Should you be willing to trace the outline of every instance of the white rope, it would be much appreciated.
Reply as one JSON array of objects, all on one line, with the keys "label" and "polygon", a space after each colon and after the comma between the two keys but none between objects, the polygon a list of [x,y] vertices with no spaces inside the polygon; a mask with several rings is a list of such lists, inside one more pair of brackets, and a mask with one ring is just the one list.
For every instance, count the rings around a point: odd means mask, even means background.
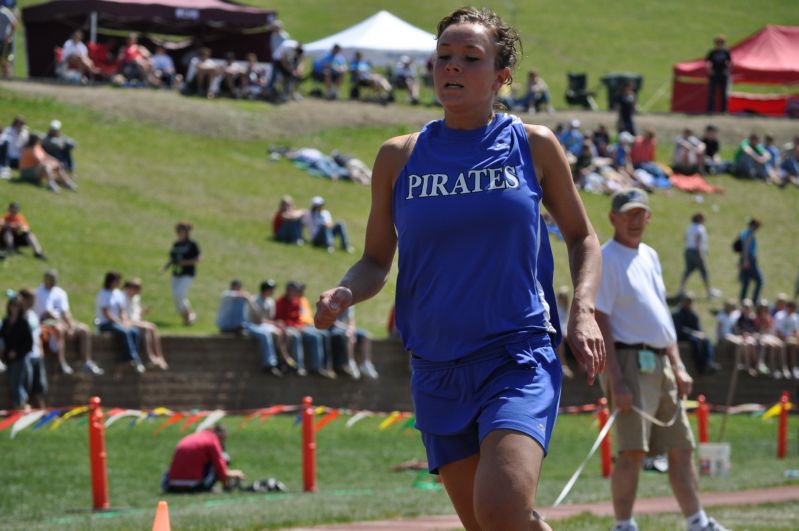
[{"label": "white rope", "polygon": [[586,457],[579,466],[565,486],[556,500],[553,505],[553,507],[557,507],[569,493],[571,490],[588,462],[593,456],[606,436],[616,419],[618,410],[615,410],[610,416],[602,430],[600,432],[591,449]]},{"label": "white rope", "polygon": [[[558,507],[564,499],[568,495],[590,459],[592,458],[614,423],[619,412],[617,408],[610,416],[605,425],[599,434],[588,454],[578,467],[557,498],[552,507]],[[660,427],[667,428],[672,426],[680,416],[682,411],[682,401],[678,399],[677,406],[674,416],[667,422],[660,421],[646,412],[636,406],[632,406],[632,410],[646,420]]]}]

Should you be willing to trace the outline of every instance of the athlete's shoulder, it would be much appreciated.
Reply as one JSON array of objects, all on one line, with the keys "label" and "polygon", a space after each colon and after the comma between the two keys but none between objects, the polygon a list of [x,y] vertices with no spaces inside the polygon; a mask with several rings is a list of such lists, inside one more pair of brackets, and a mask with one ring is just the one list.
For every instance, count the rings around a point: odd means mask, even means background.
[{"label": "athlete's shoulder", "polygon": [[559,147],[559,142],[550,128],[546,126],[533,124],[523,123],[523,125],[532,149],[538,146],[545,146],[546,148]]},{"label": "athlete's shoulder", "polygon": [[383,159],[384,162],[392,164],[399,164],[400,167],[404,165],[414,148],[420,132],[416,132],[410,134],[402,135],[390,138],[383,143],[379,151],[378,158]]}]

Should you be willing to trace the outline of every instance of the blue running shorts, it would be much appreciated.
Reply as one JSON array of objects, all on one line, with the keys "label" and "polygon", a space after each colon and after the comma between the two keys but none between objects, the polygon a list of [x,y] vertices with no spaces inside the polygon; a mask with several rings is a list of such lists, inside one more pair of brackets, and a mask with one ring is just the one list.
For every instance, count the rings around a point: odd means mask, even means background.
[{"label": "blue running shorts", "polygon": [[427,454],[429,472],[437,474],[439,467],[479,453],[481,441],[492,431],[502,429],[513,430],[528,435],[540,444],[546,454],[559,407],[562,373],[560,363],[547,334],[532,335],[452,361],[436,362],[413,356],[411,361],[412,373],[411,385],[416,417],[416,428],[420,430]]}]

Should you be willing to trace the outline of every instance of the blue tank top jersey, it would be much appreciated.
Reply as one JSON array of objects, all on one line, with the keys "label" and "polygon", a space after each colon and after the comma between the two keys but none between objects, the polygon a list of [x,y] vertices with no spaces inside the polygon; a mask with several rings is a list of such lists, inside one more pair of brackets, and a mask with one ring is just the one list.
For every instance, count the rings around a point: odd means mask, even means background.
[{"label": "blue tank top jersey", "polygon": [[552,287],[553,262],[547,234],[540,216],[541,189],[537,179],[524,126],[517,117],[498,113],[487,126],[467,131],[447,128],[442,120],[429,123],[420,132],[415,147],[395,183],[393,193],[393,219],[398,234],[399,266],[396,293],[396,322],[406,348],[418,356],[433,361],[449,361],[520,339],[526,334],[557,333],[554,298]]}]

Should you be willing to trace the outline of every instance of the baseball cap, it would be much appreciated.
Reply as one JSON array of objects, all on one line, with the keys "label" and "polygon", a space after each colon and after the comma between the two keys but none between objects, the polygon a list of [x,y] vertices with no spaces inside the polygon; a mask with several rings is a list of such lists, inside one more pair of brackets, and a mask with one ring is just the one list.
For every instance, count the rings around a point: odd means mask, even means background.
[{"label": "baseball cap", "polygon": [[287,282],[286,287],[288,289],[292,289],[296,290],[301,291],[303,290],[305,286],[301,283],[293,280],[291,280]]},{"label": "baseball cap", "polygon": [[630,144],[634,142],[635,141],[635,137],[630,133],[626,131],[624,131],[619,134],[619,141],[624,144]]},{"label": "baseball cap", "polygon": [[580,120],[576,119],[574,119],[570,121],[570,126],[573,128],[578,128],[582,125],[581,124]]},{"label": "baseball cap", "polygon": [[650,211],[648,196],[645,191],[635,188],[629,188],[627,189],[623,189],[615,193],[612,198],[612,212],[623,213],[635,208],[642,208],[648,211]]},{"label": "baseball cap", "polygon": [[268,279],[260,283],[260,290],[263,291],[268,289],[272,289],[276,288],[277,284],[273,279]]},{"label": "baseball cap", "polygon": [[311,206],[313,207],[322,206],[324,203],[324,199],[320,196],[314,196],[311,200]]},{"label": "baseball cap", "polygon": [[49,129],[51,130],[58,131],[60,130],[62,125],[60,121],[58,120],[52,120],[50,123]]}]

